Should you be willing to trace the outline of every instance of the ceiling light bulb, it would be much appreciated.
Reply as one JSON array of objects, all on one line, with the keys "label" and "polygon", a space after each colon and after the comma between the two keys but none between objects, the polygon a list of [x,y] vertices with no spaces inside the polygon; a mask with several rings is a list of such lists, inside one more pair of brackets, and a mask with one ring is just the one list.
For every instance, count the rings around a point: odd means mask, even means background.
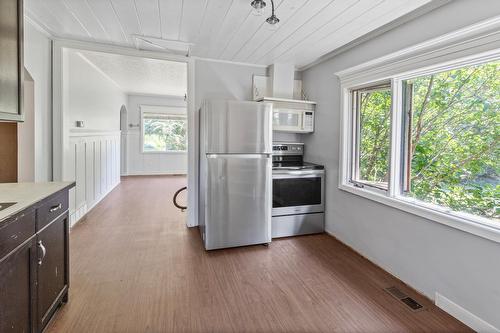
[{"label": "ceiling light bulb", "polygon": [[280,24],[266,24],[266,29],[271,32],[275,32],[276,31],[280,28]]},{"label": "ceiling light bulb", "polygon": [[254,8],[252,12],[253,15],[258,16],[262,15],[263,11],[266,6],[266,5],[265,1],[261,0],[254,0],[251,2],[251,6]]},{"label": "ceiling light bulb", "polygon": [[279,22],[280,21],[274,14],[272,15],[266,19],[266,22],[273,26],[276,26]]}]

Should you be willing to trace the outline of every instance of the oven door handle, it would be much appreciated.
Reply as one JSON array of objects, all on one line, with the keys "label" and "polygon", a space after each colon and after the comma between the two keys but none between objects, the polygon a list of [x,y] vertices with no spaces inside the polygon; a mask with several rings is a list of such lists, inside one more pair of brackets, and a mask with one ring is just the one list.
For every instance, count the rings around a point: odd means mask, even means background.
[{"label": "oven door handle", "polygon": [[283,175],[290,176],[294,176],[303,177],[301,176],[307,177],[314,176],[318,176],[320,177],[324,175],[324,171],[323,170],[319,171],[301,171],[287,170],[289,171],[285,171],[273,172],[273,176],[279,176]]}]

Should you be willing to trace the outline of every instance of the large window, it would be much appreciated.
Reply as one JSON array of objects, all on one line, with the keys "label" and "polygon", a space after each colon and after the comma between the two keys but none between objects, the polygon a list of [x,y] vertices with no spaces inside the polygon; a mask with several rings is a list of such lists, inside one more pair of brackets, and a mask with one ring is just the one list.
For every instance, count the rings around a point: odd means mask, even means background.
[{"label": "large window", "polygon": [[406,162],[405,166],[404,193],[419,200],[450,208],[455,211],[473,214],[498,221],[500,210],[500,74],[500,62],[492,62],[423,76],[403,81],[406,102],[405,107],[406,122],[405,149]]},{"label": "large window", "polygon": [[146,112],[142,112],[142,116],[143,152],[187,152],[187,118],[185,114],[170,114]]},{"label": "large window", "polygon": [[344,176],[346,183],[360,191],[371,191],[397,200],[477,222],[481,221],[500,228],[500,61],[489,62],[412,76],[407,74],[404,78],[394,77],[388,85],[376,84],[349,89],[350,97],[350,132],[348,138]]}]

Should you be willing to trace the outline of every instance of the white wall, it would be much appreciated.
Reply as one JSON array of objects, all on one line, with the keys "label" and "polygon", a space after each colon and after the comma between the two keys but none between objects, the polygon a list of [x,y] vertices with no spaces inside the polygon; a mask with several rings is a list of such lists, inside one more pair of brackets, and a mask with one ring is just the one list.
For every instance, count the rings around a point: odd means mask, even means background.
[{"label": "white wall", "polygon": [[83,120],[85,124],[85,129],[96,130],[105,130],[107,131],[120,129],[120,110],[122,105],[126,105],[127,101],[126,94],[110,79],[98,69],[81,56],[79,52],[71,49],[65,49],[64,68],[65,109],[67,108],[67,118],[69,128],[75,128],[75,122],[78,120]]},{"label": "white wall", "polygon": [[204,99],[223,99],[246,100],[252,100],[252,79],[253,75],[266,75],[266,68],[259,66],[250,66],[227,63],[208,61],[197,59],[195,63],[195,101],[196,109],[198,109]]},{"label": "white wall", "polygon": [[185,114],[187,106],[183,97],[168,97],[156,96],[134,95],[128,95],[127,120],[128,124],[132,124],[134,127],[127,127],[123,134],[125,143],[126,163],[125,169],[122,170],[122,174],[131,175],[157,174],[187,174],[187,153],[143,153],[141,145],[140,110],[140,105],[176,107],[175,113],[178,113],[182,107]]},{"label": "white wall", "polygon": [[[70,49],[63,49],[63,108],[65,123],[64,133],[69,136],[67,140],[68,144],[63,151],[64,175],[64,180],[76,181],[76,187],[70,190],[70,223],[74,224],[120,182],[120,111],[123,105],[127,104],[126,94],[108,77],[84,58],[77,51]],[[84,121],[85,128],[76,128],[75,123],[78,119]]]},{"label": "white wall", "polygon": [[316,115],[316,133],[304,137],[306,145],[306,159],[326,165],[327,178],[326,199],[326,227],[329,232],[374,262],[431,298],[438,292],[490,324],[500,328],[499,310],[500,306],[500,244],[404,212],[342,191],[338,189],[340,88],[334,73],[341,70],[458,29],[490,17],[500,14],[500,2],[496,0],[482,0],[476,1],[456,0],[424,16],[414,20],[303,72],[302,76],[307,95],[318,103]]},{"label": "white wall", "polygon": [[[25,20],[24,25],[24,65],[31,75],[34,82],[34,98],[33,102],[34,110],[34,180],[39,182],[52,180],[52,93],[51,79],[52,75],[51,56],[51,41],[47,34],[42,32],[33,25],[29,20]],[[30,154],[30,152],[23,151],[22,153]]]}]

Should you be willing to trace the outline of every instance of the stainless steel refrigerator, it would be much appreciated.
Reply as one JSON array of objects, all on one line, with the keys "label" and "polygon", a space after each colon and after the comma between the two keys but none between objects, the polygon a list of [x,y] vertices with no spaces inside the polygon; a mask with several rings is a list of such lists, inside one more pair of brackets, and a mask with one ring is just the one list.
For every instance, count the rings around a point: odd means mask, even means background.
[{"label": "stainless steel refrigerator", "polygon": [[272,105],[267,103],[214,100],[205,102],[200,110],[200,134],[199,217],[200,231],[206,250],[258,244],[266,244],[271,242],[272,180]]}]

